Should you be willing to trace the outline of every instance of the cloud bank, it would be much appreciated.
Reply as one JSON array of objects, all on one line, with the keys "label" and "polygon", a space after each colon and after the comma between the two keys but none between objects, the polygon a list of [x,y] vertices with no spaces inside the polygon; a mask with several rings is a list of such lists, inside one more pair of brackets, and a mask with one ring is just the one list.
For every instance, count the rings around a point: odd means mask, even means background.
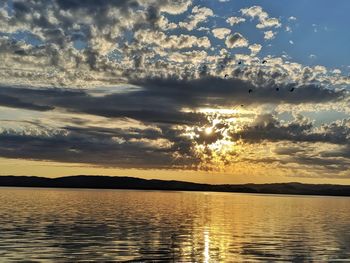
[{"label": "cloud bank", "polygon": [[[80,1],[64,0],[42,1],[15,1],[0,6],[0,83],[0,157],[82,163],[111,167],[216,170],[234,172],[241,166],[254,166],[255,172],[278,169],[282,173],[300,176],[349,177],[349,139],[350,133],[349,118],[338,117],[349,114],[349,78],[339,70],[331,70],[322,65],[308,66],[292,61],[286,56],[269,55],[266,51],[266,40],[273,41],[282,26],[282,18],[270,15],[261,6],[253,6],[237,10],[242,16],[231,16],[224,19],[225,26],[216,26],[216,10],[188,0],[170,1],[166,0]],[[261,37],[261,42],[253,41],[236,26],[251,22]],[[323,115],[332,116],[323,122]],[[296,21],[295,17],[289,17],[288,21]]]}]

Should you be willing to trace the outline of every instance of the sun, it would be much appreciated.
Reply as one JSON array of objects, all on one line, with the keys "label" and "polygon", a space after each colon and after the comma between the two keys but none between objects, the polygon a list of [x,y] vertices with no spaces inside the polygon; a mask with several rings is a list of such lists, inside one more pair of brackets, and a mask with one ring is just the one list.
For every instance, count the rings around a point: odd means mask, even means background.
[{"label": "sun", "polygon": [[185,109],[189,112],[200,112],[206,116],[206,122],[193,126],[186,126],[183,136],[189,137],[192,145],[191,149],[194,155],[200,160],[197,168],[205,170],[225,171],[231,164],[236,162],[240,157],[242,150],[242,146],[240,142],[233,138],[232,134],[238,131],[246,120],[245,112],[235,109],[218,109],[202,108],[193,110],[189,109]]},{"label": "sun", "polygon": [[208,128],[204,128],[206,129],[204,130],[206,135],[211,135],[213,132],[213,128],[211,127],[206,127]]}]

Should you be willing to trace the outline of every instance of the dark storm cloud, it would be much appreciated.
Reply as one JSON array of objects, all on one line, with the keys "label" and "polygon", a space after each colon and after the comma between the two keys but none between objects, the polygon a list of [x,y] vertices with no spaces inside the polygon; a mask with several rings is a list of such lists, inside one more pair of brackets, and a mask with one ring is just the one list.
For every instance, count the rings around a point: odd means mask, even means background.
[{"label": "dark storm cloud", "polygon": [[[246,105],[255,104],[274,103],[278,104],[283,103],[299,104],[306,103],[316,103],[341,100],[346,92],[325,89],[320,86],[312,85],[297,87],[293,93],[289,91],[292,86],[277,86],[281,89],[277,94],[275,90],[276,86],[266,87],[256,87],[245,81],[231,79],[227,80],[213,77],[207,77],[195,80],[156,79],[137,80],[133,82],[141,88],[134,91],[110,94],[96,98],[83,90],[79,91],[67,89],[34,89],[22,88],[0,87],[0,96],[10,97],[12,102],[0,98],[0,105],[13,107],[43,110],[47,110],[55,108],[62,108],[69,111],[84,113],[108,117],[127,117],[147,122],[182,124],[193,124],[205,122],[205,116],[199,113],[183,112],[182,108],[211,107],[225,106],[232,107],[242,104]],[[284,135],[282,131],[280,135],[276,134],[276,139]],[[249,88],[254,92],[248,93]]]},{"label": "dark storm cloud", "polygon": [[107,8],[111,6],[116,6],[121,7],[129,5],[132,6],[137,6],[138,2],[135,0],[83,0],[85,1],[77,0],[56,0],[56,1],[60,8],[67,10],[74,9],[86,9],[90,11],[91,12],[95,12],[98,10]]},{"label": "dark storm cloud", "polygon": [[[1,138],[2,143],[0,147],[2,156],[12,158],[27,158],[41,160],[49,160],[66,162],[89,163],[103,165],[115,165],[126,166],[132,163],[136,166],[143,166],[139,164],[141,163],[144,156],[140,152],[141,148],[134,150],[131,144],[124,148],[122,145],[114,144],[110,141],[95,137],[91,138],[82,135],[76,136],[72,135],[68,136],[53,136],[48,138],[36,136],[20,135],[3,135],[2,133]],[[160,154],[157,154],[157,158],[153,158],[160,161],[158,163],[160,166],[164,160]],[[150,163],[153,155],[149,153]],[[119,156],[116,158],[111,158],[114,156]],[[169,159],[165,163],[169,163]]]},{"label": "dark storm cloud", "polygon": [[[204,120],[204,116],[196,113],[185,113],[180,110],[184,108],[211,107],[232,107],[242,104],[246,105],[255,104],[274,103],[278,104],[287,103],[295,104],[328,102],[341,100],[346,95],[344,90],[331,90],[315,85],[296,86],[296,85],[257,87],[246,81],[235,79],[224,79],[213,77],[205,77],[200,79],[191,80],[163,79],[158,78],[141,80],[135,80],[133,84],[138,85],[140,89],[128,92],[109,94],[98,97],[90,96],[89,91],[79,91],[67,89],[34,89],[22,88],[0,87],[0,96],[10,96],[12,103],[4,99],[0,100],[0,105],[31,109],[46,110],[57,107],[72,111],[108,117],[128,117],[147,122],[193,124]],[[295,88],[294,93],[290,92],[290,88]],[[280,91],[276,93],[275,88],[279,87]],[[247,93],[250,89],[253,93]]]},{"label": "dark storm cloud", "polygon": [[[62,162],[79,163],[87,163],[105,166],[132,168],[168,168],[171,166],[180,166],[193,164],[199,161],[189,155],[190,148],[184,148],[185,145],[190,146],[190,143],[186,143],[184,138],[180,140],[174,136],[175,139],[169,147],[163,147],[161,144],[157,145],[158,139],[163,139],[164,135],[152,130],[139,130],[135,129],[127,131],[119,129],[112,129],[67,127],[59,132],[46,133],[33,135],[20,133],[11,130],[0,132],[0,151],[2,157],[15,158],[21,158],[39,160],[49,160]],[[181,148],[183,157],[175,159],[172,155]]]},{"label": "dark storm cloud", "polygon": [[282,123],[273,116],[268,114],[259,116],[253,125],[245,126],[239,131],[231,134],[232,140],[241,140],[245,143],[251,144],[272,143],[275,145],[274,156],[270,157],[257,158],[257,156],[249,157],[244,157],[243,160],[253,163],[265,163],[281,165],[281,167],[286,167],[294,164],[300,166],[307,166],[320,171],[320,176],[324,176],[324,172],[329,177],[339,177],[339,173],[344,172],[350,169],[350,119],[334,122],[329,124],[325,124],[320,127],[314,127],[313,123],[299,115],[292,121],[288,123]]},{"label": "dark storm cloud", "polygon": [[7,88],[0,88],[0,95],[9,94],[22,103],[11,104],[5,100],[0,100],[0,105],[22,108],[27,105],[26,109],[35,109],[34,106],[28,107],[37,103],[51,106],[42,106],[44,109],[58,107],[72,112],[83,113],[108,117],[127,117],[146,122],[177,124],[186,124],[191,125],[196,123],[205,121],[205,116],[199,113],[181,112],[179,107],[185,105],[181,102],[177,103],[175,98],[169,98],[160,96],[156,94],[149,93],[145,91],[107,95],[102,97],[94,97],[83,91],[74,91],[58,89],[47,89]]},{"label": "dark storm cloud", "polygon": [[15,97],[8,96],[4,94],[1,94],[0,97],[0,105],[3,106],[14,108],[18,108],[31,110],[42,111],[48,111],[53,109],[55,108],[51,106],[39,105],[27,102],[22,101],[19,99]]},{"label": "dark storm cloud", "polygon": [[[145,95],[150,94],[155,94],[160,97],[165,97],[174,98],[180,103],[190,106],[200,107],[201,106],[228,106],[236,104],[255,104],[274,103],[278,104],[287,103],[293,104],[314,103],[319,103],[331,101],[335,101],[343,99],[346,94],[345,90],[341,90],[327,89],[320,85],[310,84],[306,85],[294,84],[288,84],[264,83],[264,85],[255,85],[248,81],[233,78],[231,79],[224,79],[217,77],[208,76],[192,80],[166,79],[156,78],[152,79],[140,80],[133,82],[145,88]],[[293,87],[295,92],[289,92]],[[247,92],[251,89],[253,92],[250,94]],[[279,88],[279,92],[276,92],[276,88]]]},{"label": "dark storm cloud", "polygon": [[[350,120],[344,120],[341,122],[336,122],[328,124],[325,124],[318,128],[316,128],[310,120],[306,119],[299,115],[292,121],[288,123],[282,123],[270,114],[268,114],[259,116],[253,125],[247,125],[243,127],[241,131],[232,134],[232,137],[236,139],[242,139],[251,143],[257,143],[265,140],[275,142],[281,141],[302,142],[320,142],[337,144],[341,145],[350,143],[348,141],[350,137],[350,130],[349,126]],[[281,154],[286,154],[282,152]]]},{"label": "dark storm cloud", "polygon": [[[219,129],[229,129],[228,123],[217,124],[214,128],[214,132],[210,135],[205,135],[202,130],[194,130],[199,137],[193,140],[182,136],[182,130],[173,129],[172,124],[186,124],[190,126],[201,126],[210,124],[203,113],[180,112],[182,107],[198,107],[224,105],[231,105],[235,103],[258,103],[245,89],[253,87],[246,82],[235,80],[222,80],[214,77],[193,81],[165,80],[155,79],[136,82],[143,87],[130,92],[109,94],[97,97],[91,95],[88,90],[54,89],[36,89],[5,87],[0,87],[0,98],[7,97],[15,98],[11,104],[6,100],[0,100],[0,105],[17,108],[25,108],[33,110],[46,110],[55,108],[56,112],[62,110],[75,113],[87,113],[107,117],[112,123],[114,118],[131,118],[156,126],[160,129],[136,129],[92,127],[78,119],[71,118],[60,132],[31,135],[12,131],[5,131],[0,134],[1,144],[0,148],[1,156],[12,158],[26,158],[50,160],[56,161],[88,163],[122,167],[164,168],[170,166],[193,165],[198,164],[199,160],[193,152],[193,142],[203,145],[212,143],[223,137]],[[243,126],[241,130],[230,135],[231,141],[242,140],[247,143],[258,143],[264,141],[278,142],[285,141],[296,143],[304,142],[309,143],[319,142],[323,143],[344,144],[350,139],[349,120],[324,125],[316,129],[310,121],[300,116],[296,116],[295,120],[288,123],[282,123],[270,114],[259,116],[251,125]],[[348,151],[344,150],[333,154],[339,157],[322,156],[310,157],[307,153],[299,151],[289,151],[285,149],[279,155],[295,155],[291,162],[297,162],[308,165],[311,159],[315,159],[315,165],[322,159],[328,159],[329,165],[333,170],[337,166],[347,166],[347,161],[331,161],[337,157],[349,158]],[[330,100],[337,100],[343,96],[343,92],[327,91],[323,93]],[[302,95],[295,93],[301,100],[317,102],[317,98],[310,96]],[[271,102],[281,101],[274,96],[269,97],[265,94],[265,100]],[[157,144],[159,139],[164,140],[170,144],[166,147]],[[174,153],[178,154],[182,158],[174,158]],[[37,130],[43,130],[42,124]],[[207,152],[207,156],[211,156],[211,152]],[[326,100],[322,96],[321,101]],[[333,155],[331,150],[328,154]]]},{"label": "dark storm cloud", "polygon": [[283,156],[279,155],[283,158],[276,158],[271,162],[280,163],[286,165],[295,164],[299,165],[303,165],[316,168],[317,169],[327,171],[327,177],[340,177],[337,173],[347,171],[350,167],[350,146],[349,144],[342,146],[338,149],[323,149],[318,152],[313,150],[313,145],[301,143],[294,143],[294,145],[289,147],[285,147],[282,152],[277,149],[276,152],[278,154],[283,154]]}]

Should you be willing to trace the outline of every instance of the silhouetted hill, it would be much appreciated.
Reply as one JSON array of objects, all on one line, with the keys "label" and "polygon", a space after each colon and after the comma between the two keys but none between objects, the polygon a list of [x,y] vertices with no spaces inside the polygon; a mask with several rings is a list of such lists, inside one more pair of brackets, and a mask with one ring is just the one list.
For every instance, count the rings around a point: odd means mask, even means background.
[{"label": "silhouetted hill", "polygon": [[253,193],[268,194],[285,194],[310,195],[350,196],[350,186],[337,185],[317,184],[286,183],[264,184],[222,185],[217,185],[201,184],[179,181],[148,180],[144,179],[128,177],[94,176],[88,176],[80,175],[78,176],[71,176],[56,178],[50,178],[27,176],[0,176],[0,186],[13,187],[43,187],[66,188],[85,188],[108,189],[126,189],[149,190],[167,190],[190,191],[202,191],[225,192]]}]

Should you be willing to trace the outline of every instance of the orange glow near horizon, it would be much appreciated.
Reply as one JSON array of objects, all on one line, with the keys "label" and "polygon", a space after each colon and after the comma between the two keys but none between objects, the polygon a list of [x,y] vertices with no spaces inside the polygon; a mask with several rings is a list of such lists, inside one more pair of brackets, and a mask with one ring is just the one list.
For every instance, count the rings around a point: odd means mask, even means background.
[{"label": "orange glow near horizon", "polygon": [[196,111],[204,113],[209,123],[202,126],[188,126],[182,127],[182,136],[189,138],[193,142],[192,153],[199,161],[199,165],[193,169],[181,169],[169,167],[169,169],[159,169],[127,168],[107,167],[81,163],[63,163],[52,161],[32,160],[0,158],[1,175],[28,175],[48,177],[57,177],[71,175],[94,175],[127,176],[149,179],[174,180],[186,181],[199,183],[220,184],[267,183],[294,182],[311,183],[350,184],[350,179],[340,177],[332,178],[316,174],[307,174],[303,168],[287,162],[284,166],[273,161],[276,149],[281,145],[261,143],[246,143],[240,139],[232,140],[232,134],[238,133],[244,125],[251,123],[253,119],[246,116],[254,116],[254,112],[246,109],[197,109]]},{"label": "orange glow near horizon", "polygon": [[[57,162],[28,160],[0,158],[0,168],[1,166],[0,176],[4,175],[27,176],[37,176],[54,178],[57,177],[73,175],[90,175],[123,176],[137,177],[147,179],[174,180],[193,182],[197,183],[220,184],[269,183],[295,182],[319,184],[337,184],[350,185],[350,179],[335,178],[303,177],[298,177],[286,176],[282,174],[277,175],[271,170],[269,176],[267,171],[258,175],[243,173],[243,169],[237,169],[237,172],[227,173],[201,171],[179,170],[135,169],[125,169],[98,167],[85,164],[57,163]],[[248,173],[251,171],[248,168]]]}]

